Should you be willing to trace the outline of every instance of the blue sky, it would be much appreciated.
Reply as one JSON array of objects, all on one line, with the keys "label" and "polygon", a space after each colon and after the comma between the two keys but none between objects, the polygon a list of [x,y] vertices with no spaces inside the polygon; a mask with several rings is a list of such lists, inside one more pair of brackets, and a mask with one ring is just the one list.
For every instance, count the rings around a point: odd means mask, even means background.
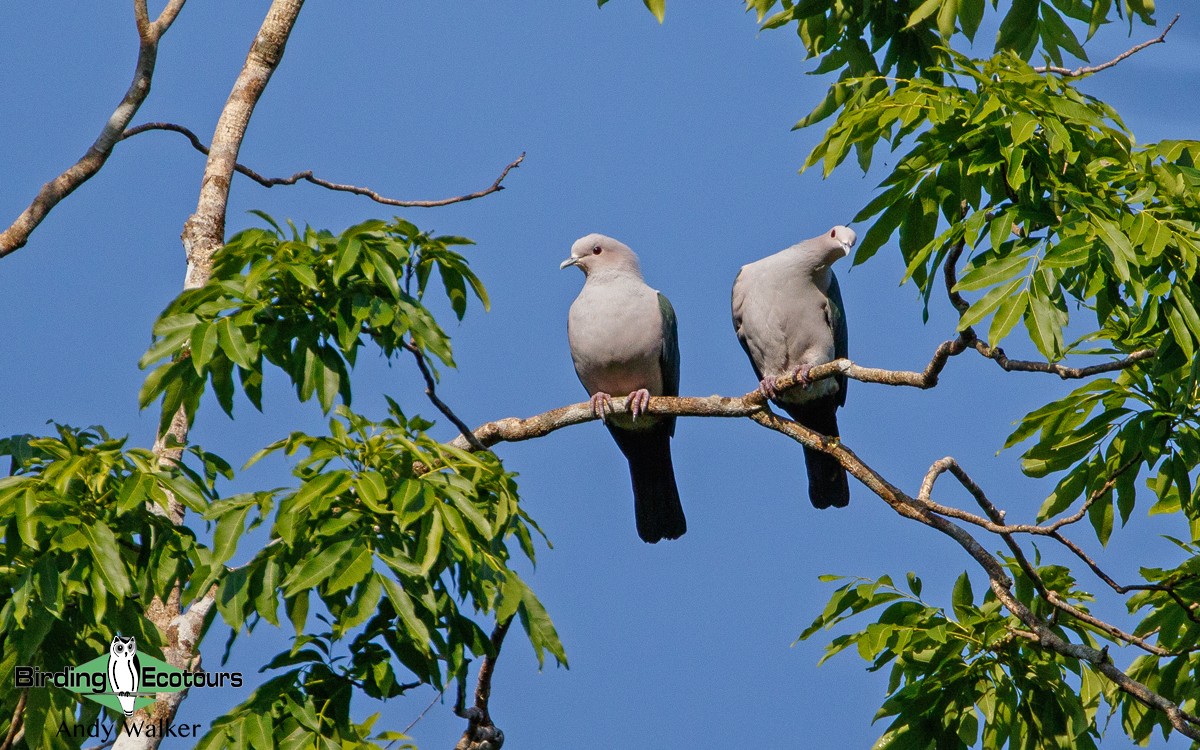
[{"label": "blue sky", "polygon": [[[264,188],[238,177],[230,202],[229,232],[257,223],[250,209],[336,231],[367,218],[401,215],[423,228],[475,238],[469,257],[492,294],[493,312],[470,311],[465,325],[451,328],[460,370],[446,372],[440,393],[468,423],[532,414],[584,399],[568,355],[564,320],[583,278],[557,269],[576,237],[598,230],[638,251],[647,281],[670,297],[679,316],[685,395],[744,394],[756,382],[729,324],[729,288],[739,266],[847,221],[871,198],[880,175],[863,176],[849,165],[828,179],[796,172],[820,132],[789,130],[825,92],[792,31],[759,32],[739,4],[672,0],[662,27],[636,0],[619,0],[600,10],[589,0],[547,0],[520,4],[381,2],[309,3],[251,125],[240,160],[263,174],[284,176],[303,169],[399,198],[437,198],[482,189],[522,150],[529,154],[499,195],[444,209],[400,211],[310,186]],[[866,747],[883,731],[870,725],[887,681],[849,653],[816,668],[825,640],[791,645],[833,590],[818,574],[923,576],[927,598],[942,603],[968,559],[946,539],[900,518],[856,483],[847,510],[817,512],[807,502],[799,446],[748,421],[683,419],[673,449],[690,532],[680,541],[647,546],[635,536],[628,474],[616,447],[598,424],[496,449],[519,478],[525,505],[554,541],[530,577],[564,639],[572,669],[538,668],[531,651],[514,632],[496,673],[491,713],[514,747]],[[178,233],[194,206],[205,160],[174,133],[148,133],[120,144],[103,172],[61,204],[21,251],[0,262],[0,312],[8,337],[0,352],[0,433],[43,432],[47,419],[105,426],[148,447],[155,415],[137,412],[138,368],[153,318],[180,289],[185,265]],[[131,10],[125,3],[40,3],[0,8],[5,47],[0,79],[8,103],[0,120],[0,216],[15,217],[42,184],[84,152],[128,85],[137,48]],[[1016,452],[997,453],[1014,420],[1068,388],[1051,376],[1003,373],[991,363],[964,355],[949,365],[938,388],[928,392],[852,383],[840,421],[845,442],[892,481],[913,492],[930,462],[954,454],[1015,520],[1031,520],[1049,487],[1019,474]],[[267,4],[192,2],[163,40],[153,92],[134,122],[172,120],[208,138]],[[893,369],[919,369],[954,327],[947,304],[936,298],[925,326],[913,286],[896,286],[903,269],[893,244],[864,267],[839,269],[855,361]],[[1168,40],[1084,85],[1115,106],[1141,141],[1195,137],[1200,105],[1192,95],[1200,69],[1200,14],[1185,15]],[[318,433],[326,422],[314,404],[298,405],[281,377],[267,380],[264,415],[239,400],[233,422],[207,403],[191,437],[236,464],[296,427]],[[363,358],[355,375],[355,409],[380,416],[388,393],[412,411],[432,415],[410,363]],[[1140,508],[1103,555],[1115,578],[1130,582],[1146,555],[1163,564],[1176,558],[1157,533],[1187,534],[1183,523],[1146,517]],[[423,748],[451,747],[463,727],[445,702],[418,723],[412,733]],[[262,654],[286,645],[266,624],[235,647],[231,667],[253,672]],[[428,688],[383,706],[380,727],[403,729],[434,698]],[[248,470],[227,492],[286,484],[287,465],[275,459]],[[245,695],[187,699],[178,720],[206,722]],[[1089,48],[1098,61],[1132,44],[1124,26],[1112,26]],[[205,665],[215,669],[225,638],[218,626],[203,647]],[[1162,0],[1161,24],[1189,4]],[[1014,335],[1008,354],[1032,356],[1033,348]],[[1129,745],[1115,725],[1104,747]],[[1078,529],[1085,549],[1099,551],[1088,530]],[[964,503],[966,494],[948,490],[943,501]],[[450,439],[454,428],[439,424],[433,434]],[[1134,42],[1156,33],[1135,26]],[[974,53],[991,52],[983,33]]]}]

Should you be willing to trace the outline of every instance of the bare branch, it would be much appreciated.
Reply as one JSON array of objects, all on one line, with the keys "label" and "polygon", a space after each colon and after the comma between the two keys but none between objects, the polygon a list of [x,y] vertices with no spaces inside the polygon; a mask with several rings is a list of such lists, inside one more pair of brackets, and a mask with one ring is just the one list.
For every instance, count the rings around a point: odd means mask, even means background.
[{"label": "bare branch", "polygon": [[[429,710],[441,699],[445,692],[446,688],[444,686],[434,697],[428,705],[421,711],[419,715],[402,730],[401,734],[407,735],[410,730],[425,717]],[[389,743],[386,747],[390,748],[393,743]]]},{"label": "bare branch", "polygon": [[4,739],[0,744],[0,750],[11,750],[23,729],[23,725],[24,713],[28,696],[28,689],[21,692],[11,719],[9,729]]},{"label": "bare branch", "polygon": [[157,36],[161,36],[164,31],[172,25],[187,0],[170,0],[160,13],[159,17],[152,23],[153,31]]},{"label": "bare branch", "polygon": [[31,203],[11,225],[0,234],[0,258],[8,255],[24,246],[32,233],[56,205],[93,176],[102,168],[122,134],[150,92],[157,56],[159,41],[174,21],[186,0],[171,0],[153,24],[149,20],[145,0],[135,0],[134,13],[140,41],[139,52],[131,85],[90,148],[76,163],[42,187]]},{"label": "bare branch", "polygon": [[458,428],[462,436],[473,451],[484,451],[488,449],[476,437],[469,427],[437,396],[435,379],[426,361],[424,354],[420,348],[410,341],[402,341],[401,345],[413,355],[426,384],[425,394],[438,410]]},{"label": "bare branch", "polygon": [[[526,156],[524,152],[505,167],[497,179],[488,187],[472,193],[443,199],[429,200],[401,200],[383,196],[371,189],[358,186],[334,183],[314,176],[311,170],[300,172],[286,178],[266,177],[238,162],[233,169],[267,188],[279,185],[293,185],[302,180],[332,190],[365,196],[380,204],[401,207],[438,207],[473,200],[505,189],[502,183],[512,169],[519,167]],[[150,122],[125,130],[121,136],[121,140],[152,130],[159,130],[179,133],[185,136],[196,150],[208,156],[209,150],[194,132],[183,126],[165,122]]]},{"label": "bare branch", "polygon": [[1077,77],[1094,73],[1110,68],[1146,48],[1156,44],[1165,43],[1167,34],[1180,18],[1178,12],[1159,36],[1153,39],[1138,44],[1106,62],[1099,65],[1083,66],[1072,69],[1058,66],[1038,66],[1033,69],[1039,73],[1054,73],[1067,77]]},{"label": "bare branch", "polygon": [[1153,348],[1134,351],[1122,359],[1079,368],[1052,363],[1021,360],[1009,360],[1000,347],[989,347],[984,341],[976,339],[971,346],[983,356],[994,361],[1003,369],[1010,372],[1040,372],[1058,375],[1062,379],[1080,379],[1103,373],[1123,370],[1138,362],[1153,358],[1157,352]]}]

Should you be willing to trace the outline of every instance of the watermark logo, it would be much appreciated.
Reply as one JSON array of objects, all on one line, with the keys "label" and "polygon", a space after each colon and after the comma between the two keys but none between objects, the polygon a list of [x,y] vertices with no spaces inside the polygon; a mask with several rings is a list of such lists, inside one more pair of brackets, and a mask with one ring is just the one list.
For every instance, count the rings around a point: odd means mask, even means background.
[{"label": "watermark logo", "polygon": [[[14,670],[14,687],[19,689],[46,688],[67,689],[81,696],[122,713],[126,718],[124,732],[134,736],[197,736],[200,724],[180,727],[147,723],[142,725],[128,721],[136,710],[153,705],[155,694],[177,692],[193,688],[241,688],[243,681],[241,672],[225,672],[185,671],[147,654],[139,654],[135,637],[116,635],[110,643],[109,652],[78,666],[68,666],[58,672],[50,672],[33,665],[17,665]],[[61,726],[59,734],[96,737],[99,731],[106,737],[117,729],[98,720],[93,728]]]}]

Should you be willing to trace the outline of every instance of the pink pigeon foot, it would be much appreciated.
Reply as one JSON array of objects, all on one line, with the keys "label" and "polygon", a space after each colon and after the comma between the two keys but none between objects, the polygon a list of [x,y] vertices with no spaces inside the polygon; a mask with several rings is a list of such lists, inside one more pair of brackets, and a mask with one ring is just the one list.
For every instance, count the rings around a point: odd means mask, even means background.
[{"label": "pink pigeon foot", "polygon": [[612,399],[610,394],[603,392],[598,392],[592,395],[589,401],[593,415],[597,417],[602,421],[606,421],[606,411],[611,414],[614,410],[612,404]]},{"label": "pink pigeon foot", "polygon": [[627,405],[628,410],[632,413],[634,421],[641,414],[646,413],[650,397],[648,390],[643,388],[630,393],[628,398]]},{"label": "pink pigeon foot", "polygon": [[802,364],[796,371],[795,375],[798,383],[803,389],[809,388],[813,382],[809,376],[809,373],[812,368],[812,366],[808,364]]},{"label": "pink pigeon foot", "polygon": [[759,382],[759,391],[768,399],[772,399],[776,396],[775,382],[775,378],[765,377]]}]

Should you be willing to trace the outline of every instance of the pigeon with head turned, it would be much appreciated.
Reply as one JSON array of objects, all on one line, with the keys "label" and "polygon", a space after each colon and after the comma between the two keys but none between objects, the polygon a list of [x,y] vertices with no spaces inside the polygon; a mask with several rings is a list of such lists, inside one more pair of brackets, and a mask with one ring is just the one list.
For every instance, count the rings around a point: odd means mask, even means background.
[{"label": "pigeon with head turned", "polygon": [[[675,481],[670,449],[676,418],[645,413],[650,396],[679,395],[679,350],[675,312],[664,295],[645,284],[636,255],[625,244],[601,234],[589,234],[574,243],[570,256],[559,268],[578,267],[586,276],[583,288],[569,310],[568,337],[576,374],[591,397],[592,412],[602,419],[628,462],[633,486],[636,526],[640,538],[649,543],[678,538],[686,532],[686,522]],[[611,395],[628,395],[626,413],[614,413]]]},{"label": "pigeon with head turned", "polygon": [[[811,383],[806,377],[811,367],[848,356],[847,326],[839,287],[831,265],[849,253],[857,239],[854,230],[840,225],[819,236],[804,241],[758,261],[743,266],[734,283],[732,293],[733,325],[760,382],[760,389],[798,423],[826,436],[839,437],[836,410],[845,403],[847,379],[843,374]],[[809,498],[816,508],[843,507],[850,501],[846,471],[831,455],[805,447],[804,452],[809,484]],[[774,387],[775,379],[796,373],[801,386],[776,394]]]}]

